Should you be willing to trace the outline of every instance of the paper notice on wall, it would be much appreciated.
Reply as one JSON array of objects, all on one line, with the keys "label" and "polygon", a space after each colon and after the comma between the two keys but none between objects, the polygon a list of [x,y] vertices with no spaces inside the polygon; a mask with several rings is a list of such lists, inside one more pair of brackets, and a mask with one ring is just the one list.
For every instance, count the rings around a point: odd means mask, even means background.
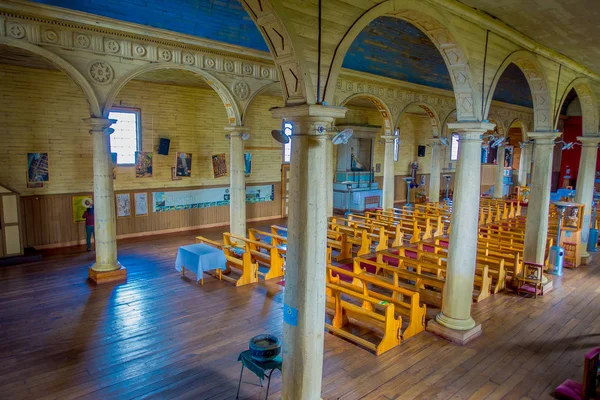
[{"label": "paper notice on wall", "polygon": [[[154,212],[159,212],[177,210],[183,210],[197,208],[204,208],[229,205],[230,199],[229,187],[223,187],[221,188],[215,188],[180,191],[158,192],[152,192],[153,198],[152,204]],[[261,186],[252,186],[246,188],[246,202],[251,203],[274,201],[274,185],[263,185]]]}]

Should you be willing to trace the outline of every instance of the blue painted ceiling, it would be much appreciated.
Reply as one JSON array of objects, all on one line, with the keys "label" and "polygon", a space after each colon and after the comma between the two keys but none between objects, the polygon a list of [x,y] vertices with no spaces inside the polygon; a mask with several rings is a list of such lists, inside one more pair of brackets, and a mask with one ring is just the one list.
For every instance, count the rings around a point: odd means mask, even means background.
[{"label": "blue painted ceiling", "polygon": [[529,85],[525,76],[519,67],[512,63],[504,71],[499,80],[493,95],[493,100],[495,100],[526,107],[533,108],[533,102]]},{"label": "blue painted ceiling", "polygon": [[[238,0],[32,0],[36,2],[85,12],[102,16],[209,39],[262,51],[268,51],[268,47],[259,31]],[[452,90],[452,83],[444,61],[438,50],[425,34],[412,24],[394,17],[379,17],[370,23],[356,38],[345,57],[342,67],[441,89]],[[499,82],[493,98],[504,102],[532,107],[531,95],[525,78],[518,68],[509,66],[504,73]]]},{"label": "blue painted ceiling", "polygon": [[85,12],[111,18],[205,38],[258,50],[269,51],[265,41],[246,11],[238,0],[32,0],[37,2]]},{"label": "blue painted ceiling", "polygon": [[408,22],[397,18],[384,16],[373,20],[357,37],[350,47],[344,59],[342,67],[395,79],[442,89],[452,90],[452,83],[444,61],[438,50],[428,37],[416,27]]}]

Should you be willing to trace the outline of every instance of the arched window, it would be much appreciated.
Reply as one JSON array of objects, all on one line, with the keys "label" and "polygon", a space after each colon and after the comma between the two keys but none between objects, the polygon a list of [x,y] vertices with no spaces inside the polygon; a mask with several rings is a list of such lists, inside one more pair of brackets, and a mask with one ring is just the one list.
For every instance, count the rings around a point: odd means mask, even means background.
[{"label": "arched window", "polygon": [[284,134],[290,138],[290,141],[286,144],[284,144],[283,149],[283,163],[290,163],[291,159],[291,137],[293,133],[293,124],[290,122],[284,122],[284,128],[283,130]]},{"label": "arched window", "polygon": [[459,144],[459,135],[457,134],[453,134],[451,135],[450,154],[450,160],[455,162],[458,158]]},{"label": "arched window", "polygon": [[397,128],[394,133],[395,137],[396,136],[394,140],[394,161],[397,162],[399,157],[399,147],[400,143],[399,136],[399,131]]}]

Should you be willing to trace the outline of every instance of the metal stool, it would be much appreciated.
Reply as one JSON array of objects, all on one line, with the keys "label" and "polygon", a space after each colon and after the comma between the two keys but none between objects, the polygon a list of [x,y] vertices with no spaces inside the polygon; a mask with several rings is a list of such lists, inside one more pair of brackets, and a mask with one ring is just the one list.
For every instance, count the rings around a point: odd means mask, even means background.
[{"label": "metal stool", "polygon": [[[260,380],[261,385],[262,387],[262,380],[266,377],[268,381],[265,399],[268,398],[271,376],[275,370],[282,371],[282,358],[279,356],[271,360],[265,361],[259,361],[252,358],[250,349],[239,354],[238,359],[242,364],[236,397],[236,399],[239,398],[239,394],[244,370],[245,367],[252,371]],[[265,371],[271,371],[267,374]]]}]

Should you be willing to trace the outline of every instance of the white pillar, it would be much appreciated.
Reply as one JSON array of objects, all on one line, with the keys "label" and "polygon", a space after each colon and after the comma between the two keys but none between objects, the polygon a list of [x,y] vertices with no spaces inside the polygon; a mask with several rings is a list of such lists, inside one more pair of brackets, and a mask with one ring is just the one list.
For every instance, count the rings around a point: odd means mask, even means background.
[{"label": "white pillar", "polygon": [[594,190],[595,182],[595,174],[598,145],[600,141],[600,137],[596,136],[581,136],[576,138],[582,143],[582,148],[576,187],[575,203],[584,204],[584,210],[583,223],[581,235],[581,242],[582,246],[581,257],[589,257],[587,250]]},{"label": "white pillar", "polygon": [[334,215],[333,196],[334,167],[333,152],[333,145],[332,141],[333,135],[327,135],[326,148],[327,165],[325,177],[327,185],[326,189],[327,201],[327,217],[331,217]]},{"label": "white pillar", "polygon": [[494,198],[498,199],[502,199],[504,197],[503,193],[504,167],[505,145],[500,145],[502,146],[498,146],[496,160],[497,160],[495,180],[494,191]]},{"label": "white pillar", "polygon": [[440,185],[442,165],[443,160],[442,149],[442,145],[439,139],[432,139],[431,142],[432,154],[431,163],[431,167],[429,183],[429,202],[439,202]]},{"label": "white pillar", "polygon": [[115,195],[113,185],[112,161],[110,151],[110,141],[109,136],[115,131],[109,126],[117,120],[98,118],[83,119],[91,125],[90,133],[92,137],[93,145],[94,207],[95,231],[94,237],[95,241],[96,261],[90,271],[90,278],[99,283],[104,280],[98,275],[122,269],[124,274],[124,269],[117,259],[116,226]]},{"label": "white pillar", "polygon": [[246,226],[246,198],[245,175],[244,148],[244,140],[250,136],[244,130],[244,126],[231,126],[224,129],[230,133],[226,134],[230,141],[230,168],[229,172],[230,180],[230,233],[243,237],[247,237]]},{"label": "white pillar", "polygon": [[554,141],[560,134],[559,132],[530,132],[527,137],[535,141],[534,152],[533,156],[535,161],[531,178],[531,192],[527,210],[527,217],[525,235],[524,260],[530,262],[544,265],[547,236],[550,195],[551,186],[552,164]]},{"label": "white pillar", "polygon": [[323,362],[325,303],[325,287],[327,232],[327,213],[326,190],[327,186],[324,171],[329,165],[327,158],[327,136],[323,128],[329,127],[336,118],[344,118],[346,108],[317,105],[301,105],[272,109],[273,118],[283,118],[294,123],[295,130],[292,136],[289,194],[288,241],[286,280],[284,299],[283,377],[282,400],[320,400]]},{"label": "white pillar", "polygon": [[521,149],[519,164],[518,182],[519,186],[527,186],[528,176],[530,172],[531,162],[531,157],[532,147],[533,147],[531,143],[526,143]]},{"label": "white pillar", "polygon": [[399,137],[391,135],[386,135],[381,138],[385,140],[384,162],[383,169],[383,186],[382,190],[383,194],[382,205],[382,209],[394,208],[395,188],[394,152],[395,140]]},{"label": "white pillar", "polygon": [[459,154],[455,177],[453,213],[451,219],[450,243],[445,287],[441,312],[437,315],[435,320],[439,325],[429,323],[428,328],[432,331],[459,343],[463,343],[481,334],[481,326],[476,324],[471,315],[471,307],[476,263],[478,227],[478,212],[480,192],[480,170],[482,135],[489,130],[493,130],[495,124],[478,122],[458,122],[448,124],[448,127],[459,134]]}]

